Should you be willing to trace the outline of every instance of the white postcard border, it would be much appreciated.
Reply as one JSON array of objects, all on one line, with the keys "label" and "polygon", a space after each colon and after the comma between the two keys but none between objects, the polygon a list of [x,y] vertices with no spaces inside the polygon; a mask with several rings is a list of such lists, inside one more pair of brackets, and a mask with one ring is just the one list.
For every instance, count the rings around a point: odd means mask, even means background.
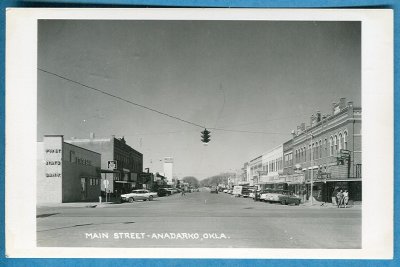
[{"label": "white postcard border", "polygon": [[[393,189],[394,146],[393,68],[393,10],[327,9],[92,9],[19,9],[11,8],[6,11],[7,32],[6,37],[6,221],[6,257],[37,257],[56,258],[60,257],[109,258],[262,258],[299,259],[309,258],[324,259],[393,259]],[[128,19],[157,20],[278,20],[295,21],[299,20],[334,21],[362,21],[362,53],[363,169],[362,245],[362,249],[284,249],[216,248],[208,249],[168,248],[52,248],[36,247],[36,129],[37,114],[36,110],[37,86],[37,19],[77,19],[124,20]]]}]

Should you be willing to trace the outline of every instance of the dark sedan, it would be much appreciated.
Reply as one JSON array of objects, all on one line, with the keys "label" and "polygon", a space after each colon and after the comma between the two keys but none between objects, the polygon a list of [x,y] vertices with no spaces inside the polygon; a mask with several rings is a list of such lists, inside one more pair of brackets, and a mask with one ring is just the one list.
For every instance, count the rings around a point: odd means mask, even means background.
[{"label": "dark sedan", "polygon": [[165,188],[160,188],[159,190],[158,188],[157,194],[159,197],[168,196],[172,194],[171,190],[169,190]]},{"label": "dark sedan", "polygon": [[299,205],[301,201],[301,200],[298,196],[291,193],[287,191],[283,191],[282,194],[279,195],[279,202],[283,205],[287,205],[292,204]]}]

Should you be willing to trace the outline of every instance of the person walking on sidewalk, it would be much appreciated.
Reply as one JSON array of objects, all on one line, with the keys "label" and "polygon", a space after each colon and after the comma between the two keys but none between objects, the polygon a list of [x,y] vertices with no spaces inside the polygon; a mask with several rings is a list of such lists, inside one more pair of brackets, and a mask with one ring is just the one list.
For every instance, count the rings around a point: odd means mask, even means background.
[{"label": "person walking on sidewalk", "polygon": [[349,200],[349,194],[347,190],[346,189],[343,193],[343,202],[344,208],[346,208]]},{"label": "person walking on sidewalk", "polygon": [[181,196],[185,196],[185,190],[183,189],[181,193]]},{"label": "person walking on sidewalk", "polygon": [[343,190],[340,190],[337,194],[337,207],[340,208],[342,207],[343,201]]}]

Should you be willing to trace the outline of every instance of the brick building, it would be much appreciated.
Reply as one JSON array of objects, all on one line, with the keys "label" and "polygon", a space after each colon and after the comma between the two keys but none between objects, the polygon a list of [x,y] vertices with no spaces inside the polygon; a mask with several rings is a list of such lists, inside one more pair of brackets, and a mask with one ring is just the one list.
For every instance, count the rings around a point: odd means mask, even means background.
[{"label": "brick building", "polygon": [[[151,176],[143,172],[143,154],[137,151],[127,144],[124,138],[116,138],[112,136],[108,138],[96,138],[92,132],[89,139],[79,139],[73,138],[70,140],[66,140],[65,142],[98,152],[102,155],[101,160],[101,175],[103,180],[105,179],[109,180],[109,186],[106,191],[117,194],[128,192],[133,189],[148,188],[152,183]],[[117,165],[115,169],[110,170],[108,164],[109,161],[116,161]],[[104,184],[102,184],[102,190],[105,191]]]},{"label": "brick building", "polygon": [[[305,188],[309,196],[310,190],[311,178],[313,181],[313,194],[315,199],[326,202],[330,202],[332,193],[335,187],[349,190],[350,199],[357,201],[361,201],[361,180],[362,176],[361,169],[361,108],[353,106],[352,102],[346,103],[346,98],[341,98],[339,103],[333,103],[331,114],[327,115],[323,115],[318,111],[310,117],[310,125],[306,127],[304,123],[297,127],[297,130],[292,132],[293,137],[291,142],[293,157],[293,161],[292,165],[294,172],[286,178],[290,180],[295,176],[303,175],[305,182]],[[290,143],[287,142],[286,151],[290,151]],[[286,170],[290,174],[290,167],[288,163]]]}]

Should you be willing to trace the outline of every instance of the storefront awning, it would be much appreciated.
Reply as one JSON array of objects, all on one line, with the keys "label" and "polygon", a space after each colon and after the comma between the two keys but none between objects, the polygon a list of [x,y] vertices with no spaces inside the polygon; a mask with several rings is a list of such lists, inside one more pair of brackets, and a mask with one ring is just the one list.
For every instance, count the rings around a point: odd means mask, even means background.
[{"label": "storefront awning", "polygon": [[302,182],[298,181],[287,181],[286,183],[289,185],[304,184]]},{"label": "storefront awning", "polygon": [[120,171],[116,170],[101,169],[100,172],[101,173],[120,173]]},{"label": "storefront awning", "polygon": [[[318,180],[314,180],[313,183],[318,183],[335,182],[353,182],[357,181],[361,182],[363,180],[360,178],[347,178],[343,179],[334,179]],[[312,182],[308,180],[306,183],[306,184],[310,184]]]}]

